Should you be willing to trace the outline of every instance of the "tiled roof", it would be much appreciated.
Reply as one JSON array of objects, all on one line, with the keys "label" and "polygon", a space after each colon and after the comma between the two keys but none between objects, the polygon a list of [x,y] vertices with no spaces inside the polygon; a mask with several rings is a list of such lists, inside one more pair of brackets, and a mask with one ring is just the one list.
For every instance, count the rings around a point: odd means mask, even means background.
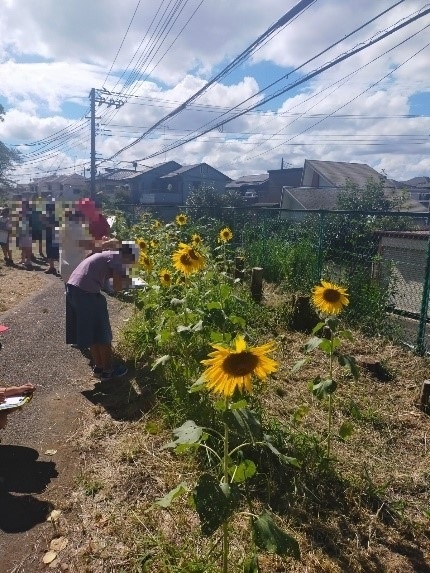
[{"label": "tiled roof", "polygon": [[262,174],[246,175],[230,182],[225,186],[228,188],[239,188],[243,186],[254,185],[259,185],[263,184],[267,182],[269,178],[269,173],[264,173]]},{"label": "tiled roof", "polygon": [[343,187],[348,179],[360,187],[364,187],[370,178],[372,178],[379,182],[381,176],[376,170],[365,164],[328,161],[310,160],[306,160],[306,165],[310,165],[318,174],[326,179],[334,187]]},{"label": "tiled roof", "polygon": [[192,164],[194,165],[183,166],[178,169],[171,172],[159,178],[168,178],[176,176],[184,173],[199,166],[205,164]]}]

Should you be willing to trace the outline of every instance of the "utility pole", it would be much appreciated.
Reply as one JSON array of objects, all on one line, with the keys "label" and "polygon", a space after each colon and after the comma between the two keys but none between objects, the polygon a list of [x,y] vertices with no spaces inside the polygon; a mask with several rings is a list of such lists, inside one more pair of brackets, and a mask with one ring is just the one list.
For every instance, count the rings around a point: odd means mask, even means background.
[{"label": "utility pole", "polygon": [[96,193],[96,147],[95,143],[96,131],[96,122],[95,107],[96,101],[100,107],[100,105],[105,104],[109,107],[113,105],[117,110],[126,102],[121,99],[116,99],[113,97],[108,98],[107,96],[112,96],[113,94],[104,88],[98,89],[92,88],[90,92],[90,127],[91,131],[90,138],[91,142],[90,149],[90,195],[94,200]]}]

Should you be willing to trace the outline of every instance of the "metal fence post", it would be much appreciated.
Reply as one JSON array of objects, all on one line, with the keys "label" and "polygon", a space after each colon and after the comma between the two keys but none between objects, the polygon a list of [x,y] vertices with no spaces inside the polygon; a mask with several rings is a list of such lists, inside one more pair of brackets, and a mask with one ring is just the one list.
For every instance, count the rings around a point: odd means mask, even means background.
[{"label": "metal fence post", "polygon": [[424,355],[426,351],[425,336],[426,338],[426,327],[428,315],[428,308],[430,297],[430,234],[429,236],[427,247],[427,253],[425,271],[424,277],[422,298],[420,314],[418,333],[416,345],[417,354]]}]

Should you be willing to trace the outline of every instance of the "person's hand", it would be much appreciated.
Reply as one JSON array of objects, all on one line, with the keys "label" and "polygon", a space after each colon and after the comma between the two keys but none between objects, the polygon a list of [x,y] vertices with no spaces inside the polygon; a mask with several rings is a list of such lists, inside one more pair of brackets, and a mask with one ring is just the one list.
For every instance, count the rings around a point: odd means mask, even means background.
[{"label": "person's hand", "polygon": [[4,402],[6,397],[5,390],[5,388],[0,388],[0,403]]}]

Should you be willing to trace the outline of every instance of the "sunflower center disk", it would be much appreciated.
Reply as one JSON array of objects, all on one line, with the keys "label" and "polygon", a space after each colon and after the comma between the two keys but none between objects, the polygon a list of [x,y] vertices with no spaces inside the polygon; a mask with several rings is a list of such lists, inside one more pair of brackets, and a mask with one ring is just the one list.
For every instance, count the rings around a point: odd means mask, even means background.
[{"label": "sunflower center disk", "polygon": [[242,352],[240,353],[231,354],[224,360],[223,367],[224,371],[231,376],[236,377],[242,377],[250,374],[254,371],[257,366],[259,361],[258,357],[253,354],[249,352]]},{"label": "sunflower center disk", "polygon": [[191,266],[192,264],[191,258],[190,258],[188,254],[182,254],[180,258],[180,262],[185,266]]},{"label": "sunflower center disk", "polygon": [[341,293],[338,291],[334,289],[326,289],[323,296],[325,301],[331,303],[335,303],[339,302],[341,297]]}]

